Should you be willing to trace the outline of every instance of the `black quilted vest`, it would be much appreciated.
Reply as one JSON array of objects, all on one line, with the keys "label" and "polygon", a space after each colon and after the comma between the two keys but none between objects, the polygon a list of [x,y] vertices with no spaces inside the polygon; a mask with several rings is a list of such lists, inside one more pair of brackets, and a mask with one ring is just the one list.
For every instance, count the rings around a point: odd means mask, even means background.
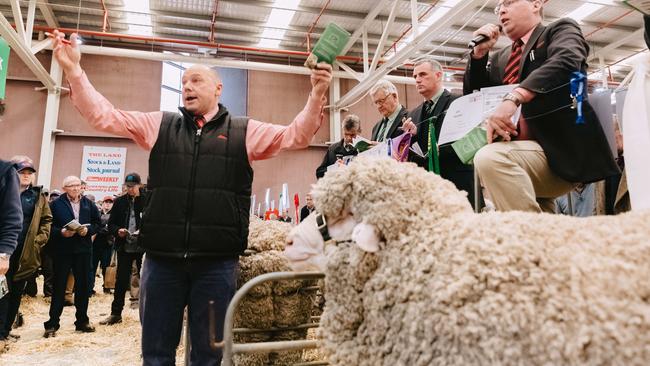
[{"label": "black quilted vest", "polygon": [[218,114],[199,130],[190,113],[180,108],[182,114],[164,112],[158,137],[149,157],[148,198],[141,222],[139,244],[151,255],[180,258],[217,257],[235,257],[243,252],[247,246],[250,200],[253,177],[253,172],[247,157],[246,144],[247,118],[233,117],[220,103]]}]

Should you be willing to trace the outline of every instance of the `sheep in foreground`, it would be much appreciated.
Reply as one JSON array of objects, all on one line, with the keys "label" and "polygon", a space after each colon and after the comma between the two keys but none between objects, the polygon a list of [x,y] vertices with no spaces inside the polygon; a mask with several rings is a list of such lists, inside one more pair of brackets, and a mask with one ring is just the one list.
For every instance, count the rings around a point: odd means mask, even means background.
[{"label": "sheep in foreground", "polygon": [[635,212],[617,216],[578,218],[556,215],[516,212],[473,214],[465,196],[450,183],[413,165],[386,160],[357,160],[347,168],[328,174],[313,187],[312,193],[317,207],[326,219],[329,232],[336,241],[324,243],[313,214],[291,232],[285,253],[296,270],[319,269],[325,272],[325,308],[321,318],[320,337],[329,362],[335,365],[647,365],[650,360],[650,212]]}]

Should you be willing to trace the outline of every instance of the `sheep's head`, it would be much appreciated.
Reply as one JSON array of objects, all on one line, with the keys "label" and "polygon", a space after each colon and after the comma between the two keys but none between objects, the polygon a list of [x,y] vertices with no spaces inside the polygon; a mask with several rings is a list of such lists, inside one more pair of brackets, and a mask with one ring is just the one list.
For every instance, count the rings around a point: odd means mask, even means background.
[{"label": "sheep's head", "polygon": [[[458,191],[452,183],[409,163],[399,163],[391,159],[358,158],[346,168],[329,173],[313,186],[312,193],[317,210],[325,217],[330,235],[334,240],[352,240],[365,252],[374,252],[379,250],[385,242],[397,239],[401,235],[413,230],[420,230],[456,213],[472,211],[465,194]],[[284,252],[296,269],[324,269],[328,251],[316,222],[316,217],[313,213],[309,218],[292,230],[288,239],[290,244]]]}]

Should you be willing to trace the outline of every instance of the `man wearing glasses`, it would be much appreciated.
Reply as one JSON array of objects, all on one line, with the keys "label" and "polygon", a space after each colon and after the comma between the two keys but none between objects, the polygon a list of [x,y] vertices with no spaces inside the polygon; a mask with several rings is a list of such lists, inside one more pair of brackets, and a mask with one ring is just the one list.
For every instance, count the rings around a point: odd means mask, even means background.
[{"label": "man wearing glasses", "polygon": [[[72,270],[75,281],[75,290],[74,303],[76,310],[75,329],[81,332],[94,332],[95,328],[91,325],[87,314],[89,294],[89,273],[91,272],[92,236],[98,232],[101,224],[100,214],[94,202],[81,195],[81,181],[76,175],[64,178],[63,185],[64,194],[50,204],[53,218],[51,229],[53,261],[54,265],[54,286],[48,321],[44,323],[45,330],[44,338],[54,337],[60,326],[59,321],[63,310],[66,285],[68,273]],[[77,224],[68,225],[75,219]]]},{"label": "man wearing glasses", "polygon": [[401,128],[403,121],[408,115],[408,111],[400,103],[397,89],[394,84],[387,80],[380,80],[371,88],[370,93],[373,103],[383,118],[375,124],[372,130],[372,134],[371,141],[382,142],[390,138],[395,138],[403,133]]},{"label": "man wearing glasses", "polygon": [[[569,18],[560,19],[546,26],[542,24],[543,14],[543,0],[505,0],[498,3],[495,12],[506,36],[512,40],[512,45],[488,55],[500,34],[498,25],[488,24],[478,29],[473,36],[485,35],[489,40],[476,46],[471,52],[464,80],[464,94],[484,87],[509,84],[518,84],[514,91],[506,95],[500,104],[486,120],[488,145],[479,150],[473,161],[483,184],[489,192],[497,209],[502,211],[515,210],[538,212],[554,212],[554,198],[569,192],[575,183],[587,183],[600,180],[619,172],[598,119],[588,102],[582,103],[584,123],[577,123],[577,109],[572,108],[570,81],[576,71],[586,73],[589,47],[577,23]],[[516,125],[510,120],[521,104],[522,116]]]}]

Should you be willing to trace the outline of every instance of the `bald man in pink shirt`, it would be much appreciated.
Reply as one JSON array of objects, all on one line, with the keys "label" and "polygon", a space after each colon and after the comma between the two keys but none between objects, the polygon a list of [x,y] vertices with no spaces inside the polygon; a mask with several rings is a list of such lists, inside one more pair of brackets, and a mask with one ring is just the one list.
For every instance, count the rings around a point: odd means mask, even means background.
[{"label": "bald man in pink shirt", "polygon": [[311,91],[304,108],[288,126],[273,125],[252,119],[232,116],[219,101],[223,87],[217,73],[208,67],[196,65],[185,70],[182,80],[183,107],[179,108],[181,113],[159,112],[144,113],[119,110],[94,89],[80,66],[81,55],[74,34],[70,37],[71,43],[64,42],[64,34],[55,30],[54,56],[64,70],[70,85],[72,102],[86,120],[96,129],[129,138],[150,152],[147,198],[139,226],[138,245],[147,250],[142,269],[140,303],[143,365],[173,365],[181,332],[184,307],[189,308],[189,329],[192,343],[190,359],[192,365],[220,365],[222,354],[209,348],[208,302],[214,301],[217,318],[216,333],[221,341],[226,308],[236,289],[238,258],[247,247],[250,199],[253,176],[252,161],[270,158],[285,150],[305,149],[322,123],[322,110],[332,76],[331,65],[321,64],[311,72]]}]

